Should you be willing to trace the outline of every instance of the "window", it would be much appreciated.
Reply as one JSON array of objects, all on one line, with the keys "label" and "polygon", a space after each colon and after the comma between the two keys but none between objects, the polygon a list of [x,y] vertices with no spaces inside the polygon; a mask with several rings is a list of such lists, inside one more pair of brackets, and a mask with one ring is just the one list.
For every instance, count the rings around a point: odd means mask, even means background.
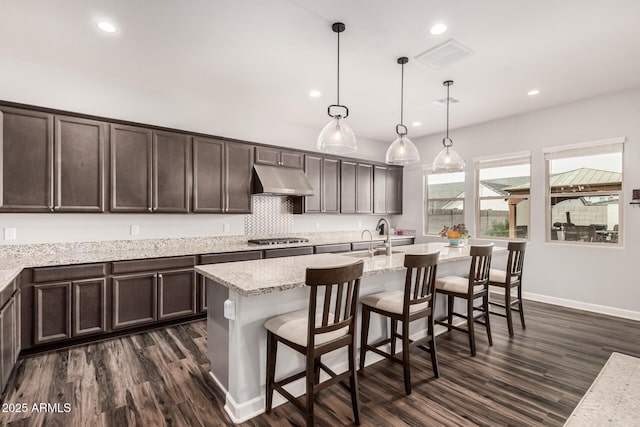
[{"label": "window", "polygon": [[476,232],[478,236],[486,238],[527,239],[529,235],[530,213],[530,153],[520,153],[498,159],[475,160],[477,189],[476,220]]},{"label": "window", "polygon": [[623,176],[622,170],[623,158],[623,139],[574,146],[545,149],[545,158],[547,166],[547,193],[548,197],[547,218],[547,241],[555,241],[584,242],[592,244],[613,245],[621,243],[622,229],[621,201]]},{"label": "window", "polygon": [[424,197],[425,203],[425,234],[438,234],[444,226],[452,226],[456,224],[464,223],[465,176],[463,171],[455,173],[426,174],[425,179],[425,193]]}]

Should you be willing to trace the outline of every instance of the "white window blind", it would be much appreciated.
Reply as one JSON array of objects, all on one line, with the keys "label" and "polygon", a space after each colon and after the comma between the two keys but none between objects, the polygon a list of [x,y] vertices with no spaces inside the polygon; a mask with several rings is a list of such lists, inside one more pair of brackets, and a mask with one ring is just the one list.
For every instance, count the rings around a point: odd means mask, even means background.
[{"label": "white window blind", "polygon": [[529,164],[530,162],[531,155],[530,151],[526,151],[522,152],[514,153],[498,157],[490,157],[474,158],[474,165],[475,169],[493,168],[498,167],[520,165],[525,164]]},{"label": "white window blind", "polygon": [[553,160],[577,157],[590,156],[604,154],[621,153],[623,152],[625,137],[599,141],[543,148],[545,160]]}]

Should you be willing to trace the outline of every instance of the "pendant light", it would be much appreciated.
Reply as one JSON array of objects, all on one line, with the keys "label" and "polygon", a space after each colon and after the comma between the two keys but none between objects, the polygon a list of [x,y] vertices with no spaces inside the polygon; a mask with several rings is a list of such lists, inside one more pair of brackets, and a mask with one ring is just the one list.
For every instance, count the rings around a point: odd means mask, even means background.
[{"label": "pendant light", "polygon": [[460,156],[453,148],[453,142],[449,135],[449,108],[450,102],[449,89],[453,82],[454,81],[448,80],[442,83],[447,87],[447,114],[446,137],[442,140],[444,148],[436,157],[433,163],[432,170],[434,172],[459,172],[464,170],[465,164],[464,160]]},{"label": "pendant light", "polygon": [[[345,24],[339,22],[332,25],[332,29],[337,35],[338,44],[337,55],[337,103],[329,106],[327,110],[328,114],[332,119],[322,130],[317,141],[317,150],[338,154],[346,154],[355,152],[357,147],[356,137],[351,128],[345,121],[349,114],[348,108],[340,103],[340,33],[346,29]],[[336,114],[332,114],[332,108],[344,110]]]},{"label": "pendant light", "polygon": [[386,153],[386,163],[393,165],[405,165],[418,162],[420,159],[418,151],[416,147],[410,139],[406,136],[408,132],[406,127],[403,123],[403,119],[404,71],[404,66],[408,61],[408,57],[401,57],[397,59],[397,63],[401,65],[401,105],[400,124],[396,124],[396,131],[397,137],[389,147]]}]

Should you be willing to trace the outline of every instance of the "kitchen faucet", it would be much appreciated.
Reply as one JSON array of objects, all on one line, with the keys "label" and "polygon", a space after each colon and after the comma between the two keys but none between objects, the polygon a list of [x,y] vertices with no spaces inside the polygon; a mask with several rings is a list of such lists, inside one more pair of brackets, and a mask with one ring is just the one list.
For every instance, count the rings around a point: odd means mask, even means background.
[{"label": "kitchen faucet", "polygon": [[376,230],[377,229],[382,225],[380,224],[384,224],[386,229],[385,232],[385,236],[386,236],[385,240],[386,254],[387,256],[391,255],[392,251],[391,241],[390,236],[390,226],[389,222],[386,218],[382,217],[384,218],[380,218],[376,226]]},{"label": "kitchen faucet", "polygon": [[364,229],[361,234],[361,239],[364,239],[365,232],[369,234],[369,247],[368,252],[371,257],[374,255],[373,244],[373,238],[372,234],[370,230]]}]

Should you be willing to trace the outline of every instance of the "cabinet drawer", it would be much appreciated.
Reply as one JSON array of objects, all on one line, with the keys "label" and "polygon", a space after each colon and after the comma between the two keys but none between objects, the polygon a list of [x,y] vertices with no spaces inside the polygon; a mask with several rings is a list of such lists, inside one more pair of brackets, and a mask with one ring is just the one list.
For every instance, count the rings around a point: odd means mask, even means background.
[{"label": "cabinet drawer", "polygon": [[414,243],[414,238],[404,238],[402,239],[391,239],[392,247],[398,246],[413,245]]},{"label": "cabinet drawer", "polygon": [[87,264],[83,265],[78,265],[54,267],[33,268],[33,283],[57,281],[68,281],[76,279],[96,277],[101,277],[106,275],[106,264]]},{"label": "cabinet drawer", "polygon": [[269,249],[265,250],[265,258],[272,258],[303,255],[313,254],[314,250],[313,251],[313,246],[308,246],[306,247],[285,248],[273,249]]},{"label": "cabinet drawer", "polygon": [[[353,251],[368,250],[369,248],[370,242],[368,241],[363,241],[361,242],[355,242],[351,244],[352,248]],[[384,241],[379,240],[375,240],[371,243],[373,244],[373,248],[379,247],[384,245]]]},{"label": "cabinet drawer", "polygon": [[315,254],[326,253],[334,253],[347,252],[351,251],[351,243],[344,243],[342,244],[332,244],[315,246]]},{"label": "cabinet drawer", "polygon": [[182,257],[163,258],[125,261],[112,262],[113,270],[113,274],[147,271],[156,271],[175,268],[193,267],[195,264],[196,256],[186,256]]},{"label": "cabinet drawer", "polygon": [[212,254],[200,255],[200,264],[211,264],[231,262],[241,261],[262,259],[262,251],[245,251],[241,252],[225,253]]}]

